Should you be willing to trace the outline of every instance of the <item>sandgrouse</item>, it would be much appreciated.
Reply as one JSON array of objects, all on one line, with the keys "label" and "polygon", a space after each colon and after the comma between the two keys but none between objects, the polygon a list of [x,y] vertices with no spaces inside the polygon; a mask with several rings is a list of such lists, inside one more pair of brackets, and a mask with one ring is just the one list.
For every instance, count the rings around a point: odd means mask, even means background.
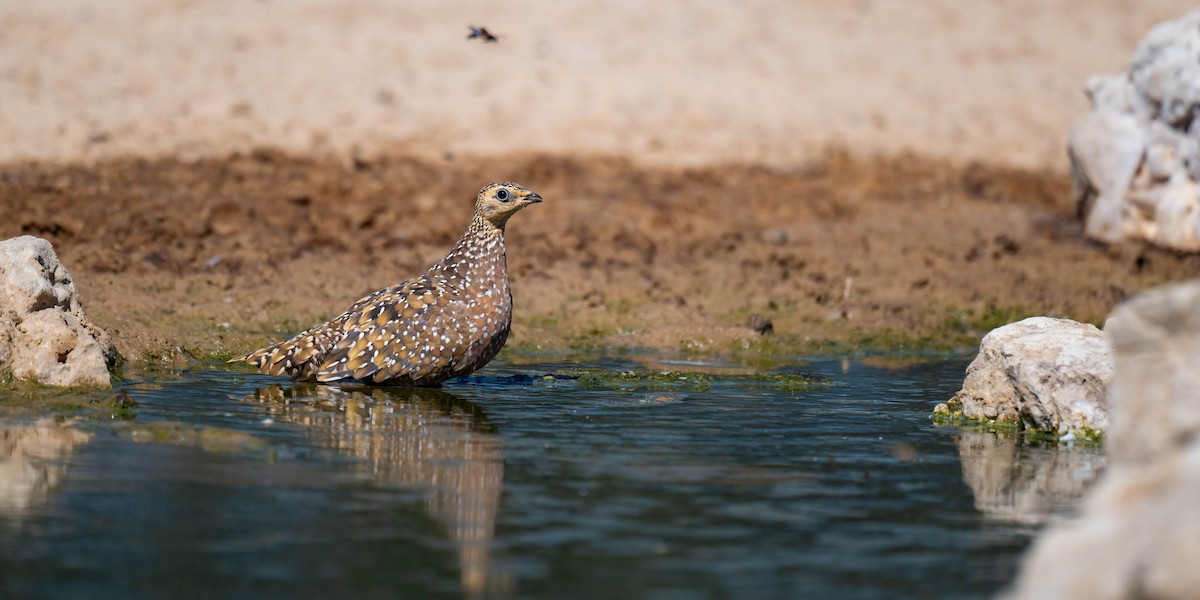
[{"label": "sandgrouse", "polygon": [[454,248],[426,273],[410,281],[376,291],[357,301],[339,317],[311,328],[290,339],[231,360],[244,361],[271,375],[287,375],[297,380],[419,386],[435,386],[450,378],[471,373],[486,365],[499,351],[510,333],[512,301],[507,271],[504,235],[506,221],[523,207],[542,201],[539,195],[513,183],[491,183],[478,192],[473,220]]}]

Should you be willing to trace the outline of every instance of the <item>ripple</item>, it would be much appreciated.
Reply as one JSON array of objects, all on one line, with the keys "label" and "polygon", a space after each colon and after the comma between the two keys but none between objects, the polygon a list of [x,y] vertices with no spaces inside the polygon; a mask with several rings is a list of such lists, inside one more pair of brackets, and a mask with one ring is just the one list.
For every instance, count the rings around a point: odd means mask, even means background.
[{"label": "ripple", "polygon": [[485,375],[449,382],[439,391],[305,385],[211,368],[145,374],[122,387],[138,404],[128,419],[0,424],[0,468],[30,477],[0,477],[0,571],[7,575],[3,593],[24,596],[164,595],[183,586],[199,595],[322,596],[385,589],[389,594],[548,597],[620,591],[635,595],[886,597],[897,595],[980,596],[998,590],[1012,575],[1017,558],[1041,524],[1069,511],[1103,465],[1099,451],[1029,447],[1017,438],[980,438],[971,431],[929,424],[930,408],[958,388],[966,362],[958,360],[907,365],[819,362],[804,365],[829,383],[804,389],[743,385],[715,364],[670,364],[705,369],[707,386],[659,390],[581,387],[569,379],[550,382],[544,376],[572,369],[638,369],[637,363],[618,359],[590,364],[497,365]]}]

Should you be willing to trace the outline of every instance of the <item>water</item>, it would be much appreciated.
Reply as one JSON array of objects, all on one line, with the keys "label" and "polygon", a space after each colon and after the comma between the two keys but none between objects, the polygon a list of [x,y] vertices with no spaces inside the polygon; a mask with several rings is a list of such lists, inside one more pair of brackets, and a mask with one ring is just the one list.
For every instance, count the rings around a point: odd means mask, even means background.
[{"label": "water", "polygon": [[[1019,555],[1046,521],[1066,513],[1104,466],[1099,450],[1027,446],[1017,438],[930,424],[928,413],[960,386],[966,362],[956,360],[894,369],[839,362],[815,363],[804,370],[829,377],[833,385],[795,392],[714,382],[710,389],[582,389],[575,381],[539,377],[571,365],[494,366],[484,376],[449,383],[441,390],[350,390],[291,383],[214,368],[131,381],[124,389],[139,403],[132,419],[48,418],[1,423],[0,438],[0,596],[27,598],[241,597],[814,598],[986,597],[1011,581]],[[601,366],[620,369],[634,366],[610,360]]]}]

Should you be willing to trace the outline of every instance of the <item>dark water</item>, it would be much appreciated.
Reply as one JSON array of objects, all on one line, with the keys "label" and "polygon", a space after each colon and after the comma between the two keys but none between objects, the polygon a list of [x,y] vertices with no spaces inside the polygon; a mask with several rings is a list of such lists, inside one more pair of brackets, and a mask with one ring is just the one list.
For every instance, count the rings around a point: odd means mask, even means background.
[{"label": "dark water", "polygon": [[829,361],[804,368],[832,379],[829,387],[795,391],[715,384],[707,390],[583,389],[574,381],[540,379],[565,365],[489,368],[488,376],[448,383],[441,391],[349,390],[289,383],[222,370],[200,370],[130,382],[125,389],[139,404],[132,418],[109,420],[90,418],[10,423],[0,433],[0,596],[19,598],[249,597],[790,598],[986,597],[1010,582],[1019,555],[1046,520],[1065,513],[1103,466],[1098,450],[1028,447],[1015,438],[931,425],[932,406],[960,387],[965,361],[949,361],[891,370]]}]

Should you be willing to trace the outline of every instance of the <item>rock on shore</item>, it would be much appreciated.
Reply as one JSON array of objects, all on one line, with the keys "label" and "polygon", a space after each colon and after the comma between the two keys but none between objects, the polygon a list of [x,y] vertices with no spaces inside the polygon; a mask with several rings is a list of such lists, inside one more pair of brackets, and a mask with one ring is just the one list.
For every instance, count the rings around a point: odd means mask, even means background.
[{"label": "rock on shore", "polygon": [[969,366],[963,387],[950,402],[937,406],[935,413],[946,415],[960,415],[968,419],[1019,422],[1028,428],[1060,434],[1071,432],[1089,434],[1104,433],[1108,427],[1106,397],[1112,374],[1111,348],[1105,334],[1094,326],[1069,320],[1044,317],[1033,317],[995,329],[982,339],[978,356]]},{"label": "rock on shore", "polygon": [[0,242],[0,373],[7,372],[19,379],[34,380],[42,384],[62,386],[110,386],[110,370],[117,360],[117,353],[107,334],[89,321],[83,310],[74,280],[69,272],[60,262],[51,244],[46,240],[30,236],[22,236]]},{"label": "rock on shore", "polygon": [[1200,9],[1159,25],[1146,34],[1135,51],[1127,73],[1091,76],[1084,87],[1093,109],[1075,122],[1070,134],[1069,147],[1076,200],[1088,237],[1112,243],[1125,238],[1139,238],[1179,250],[1200,251],[1200,124],[1195,118],[1200,109]]},{"label": "rock on shore", "polygon": [[1110,399],[1112,426],[1106,447],[1111,465],[1085,502],[1080,517],[1051,528],[1037,542],[1026,559],[1012,594],[1013,598],[1141,598],[1180,599],[1196,597],[1200,581],[1200,525],[1195,499],[1200,498],[1200,281],[1156,289],[1136,297],[1116,310],[1106,327],[1113,344],[1115,369]]}]

